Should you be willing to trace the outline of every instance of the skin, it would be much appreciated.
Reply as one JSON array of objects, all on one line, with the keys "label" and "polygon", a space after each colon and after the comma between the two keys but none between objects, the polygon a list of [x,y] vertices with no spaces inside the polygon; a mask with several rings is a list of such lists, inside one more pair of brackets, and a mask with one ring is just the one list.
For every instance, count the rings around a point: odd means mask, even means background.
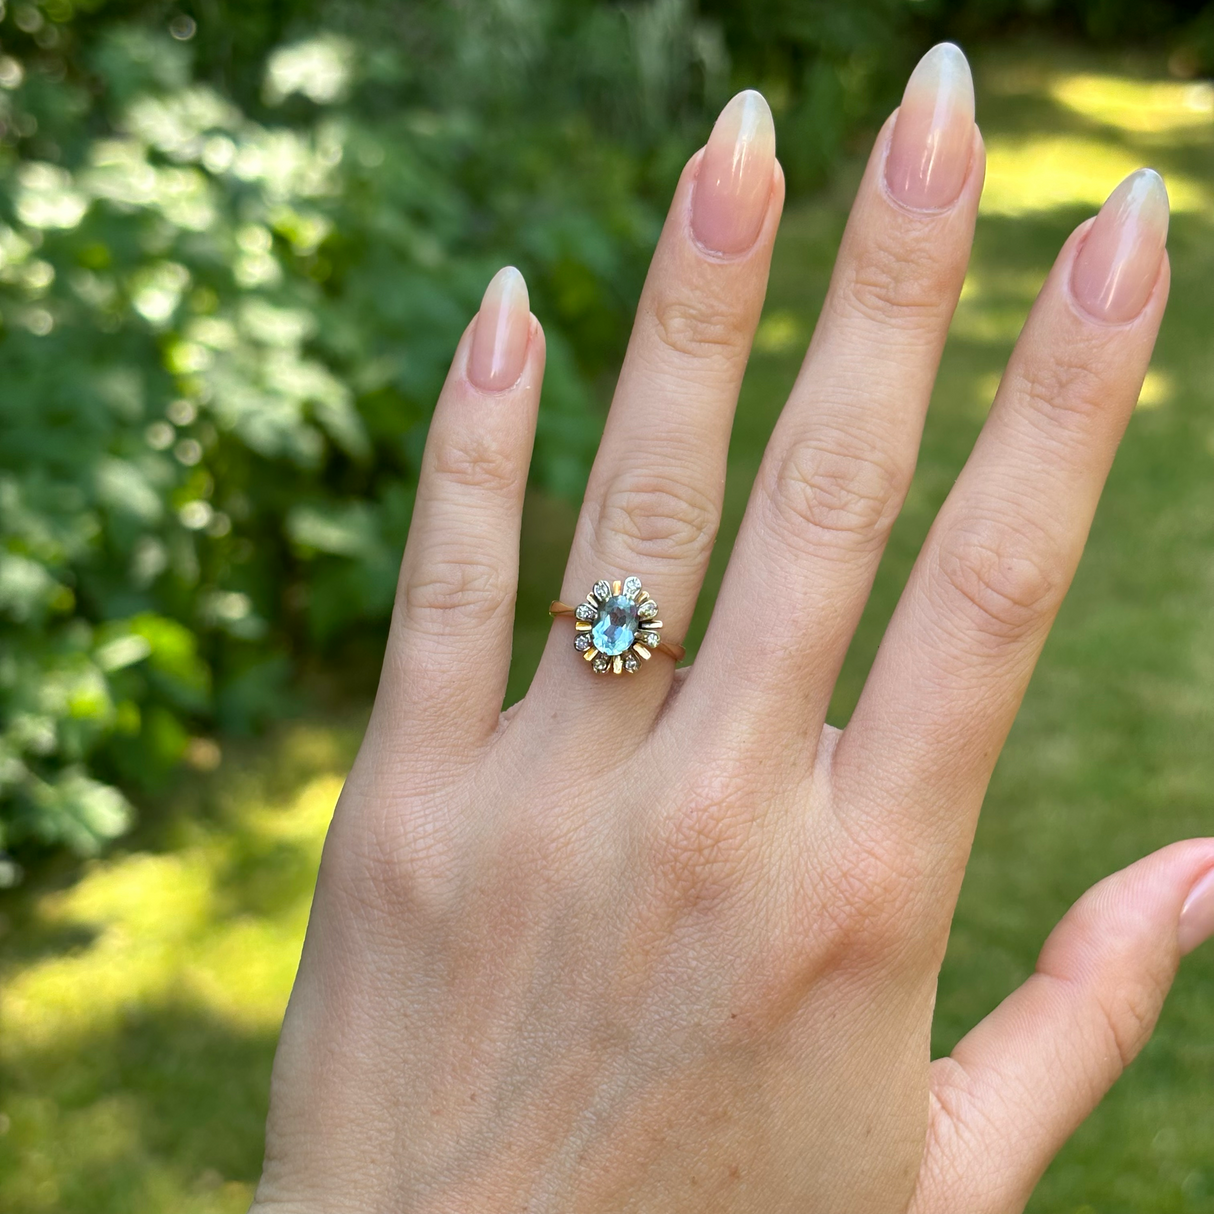
[{"label": "skin", "polygon": [[[570,1212],[1013,1211],[1022,1208],[1044,1167],[1149,1036],[1182,952],[1209,933],[1189,894],[1214,868],[1214,839],[1174,844],[1089,890],[1048,939],[1036,974],[940,1061],[928,1054],[937,975],[986,784],[1079,557],[1102,485],[1142,383],[1168,290],[1158,187],[1143,178],[1068,241],[1033,310],[978,444],[927,539],[852,720],[842,732],[824,724],[830,692],[909,481],[940,352],[964,276],[984,172],[969,113],[947,112],[924,156],[899,145],[895,118],[879,134],[807,359],[767,451],[704,645],[688,670],[657,654],[635,677],[595,676],[572,648],[572,624],[558,620],[528,696],[502,715],[516,583],[519,522],[543,370],[544,340],[518,279],[499,276],[460,345],[434,415],[375,712],[330,827],[304,952],[277,1054],[258,1211]],[[654,258],[559,596],[576,603],[596,579],[638,574],[660,603],[667,638],[682,637],[700,589],[719,514],[732,412],[762,303],[784,189],[753,93],[717,124],[751,157],[725,155],[713,141],[686,166]]]}]

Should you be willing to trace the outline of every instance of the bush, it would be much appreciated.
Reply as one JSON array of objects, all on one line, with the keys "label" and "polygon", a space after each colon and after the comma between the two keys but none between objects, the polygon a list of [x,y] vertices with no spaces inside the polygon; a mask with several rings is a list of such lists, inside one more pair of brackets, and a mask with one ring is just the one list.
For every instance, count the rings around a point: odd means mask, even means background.
[{"label": "bush", "polygon": [[[427,421],[453,348],[493,270],[509,259],[523,268],[548,329],[550,358],[533,475],[554,492],[580,488],[600,423],[594,386],[617,357],[662,212],[656,203],[690,145],[686,133],[726,88],[721,48],[682,3],[659,2],[630,10],[540,2],[497,9],[409,5],[407,36],[388,36],[405,10],[350,10],[340,31],[287,42],[221,62],[179,13],[165,32],[116,8],[75,15],[65,0],[8,12],[0,68],[0,361],[5,372],[0,447],[0,846],[65,846],[87,855],[128,826],[131,807],[118,790],[153,786],[176,764],[199,729],[248,727],[279,710],[293,661],[359,622],[387,619]],[[203,74],[260,80],[260,87],[220,89]]]}]

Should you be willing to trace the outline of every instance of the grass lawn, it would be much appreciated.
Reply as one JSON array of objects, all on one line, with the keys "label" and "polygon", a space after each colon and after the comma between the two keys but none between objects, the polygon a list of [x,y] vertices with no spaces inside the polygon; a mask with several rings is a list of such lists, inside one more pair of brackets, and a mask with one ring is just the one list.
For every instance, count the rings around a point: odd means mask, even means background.
[{"label": "grass lawn", "polygon": [[[1011,344],[1058,246],[1128,170],[1147,162],[1163,170],[1173,197],[1173,301],[1141,403],[1116,463],[1076,584],[1061,614],[988,795],[940,986],[935,1047],[942,1052],[1030,972],[1040,943],[1069,904],[1100,876],[1175,838],[1214,832],[1214,100],[1210,86],[1166,81],[1156,66],[1011,51],[975,57],[990,168],[973,264],[937,385],[917,476],[839,686],[831,719],[845,722],[919,544],[978,432]],[[6,897],[0,952],[0,1207],[10,1214],[38,1211],[203,1214],[245,1210],[259,1171],[267,1084],[278,1026],[296,964],[324,829],[358,737],[358,720],[289,727],[260,745],[229,746],[219,772],[185,780],[168,813],[129,853],[117,853],[68,878],[47,876]],[[1214,945],[1187,960],[1153,1042],[1045,1175],[1033,1211],[1214,1212]],[[726,522],[689,647],[702,633],[752,476],[821,302],[855,176],[827,196],[789,210],[776,253],[771,292],[735,427]],[[529,502],[512,695],[522,694],[547,629],[544,612],[573,527],[572,507],[536,497]]]}]

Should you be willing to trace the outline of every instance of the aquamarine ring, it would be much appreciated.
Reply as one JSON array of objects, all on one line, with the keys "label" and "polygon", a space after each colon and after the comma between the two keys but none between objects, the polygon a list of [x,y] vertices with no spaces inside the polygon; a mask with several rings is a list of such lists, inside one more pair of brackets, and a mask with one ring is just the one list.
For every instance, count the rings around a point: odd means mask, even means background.
[{"label": "aquamarine ring", "polygon": [[662,627],[657,602],[644,590],[638,577],[630,576],[621,581],[598,580],[583,602],[574,607],[555,600],[550,605],[550,613],[553,617],[571,615],[575,618],[574,649],[588,662],[596,673],[635,674],[654,651],[665,653],[677,662],[685,656],[684,646],[661,640],[660,631]]}]

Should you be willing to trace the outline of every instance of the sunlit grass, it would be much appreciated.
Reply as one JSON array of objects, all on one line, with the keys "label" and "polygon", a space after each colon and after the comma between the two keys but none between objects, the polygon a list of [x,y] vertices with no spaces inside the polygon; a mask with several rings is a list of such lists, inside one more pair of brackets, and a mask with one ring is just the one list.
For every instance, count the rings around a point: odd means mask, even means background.
[{"label": "sunlit grass", "polygon": [[1208,82],[1146,81],[1116,76],[1086,73],[1063,73],[1054,78],[1047,90],[1049,96],[1074,112],[1099,123],[1138,135],[1165,135],[1169,141],[1189,132],[1208,140],[1214,128],[1214,86]]},{"label": "sunlit grass", "polygon": [[34,963],[10,979],[0,999],[6,1031],[35,1049],[113,1025],[132,998],[147,1001],[186,998],[193,1006],[247,1028],[275,1028],[282,1016],[285,989],[293,975],[295,948],[307,919],[307,889],[259,914],[238,913],[222,883],[240,856],[252,849],[268,851],[285,846],[300,849],[299,861],[311,872],[319,858],[320,843],[342,782],[336,773],[312,779],[290,802],[280,805],[252,805],[241,815],[239,834],[199,829],[193,842],[165,854],[138,853],[93,866],[75,886],[40,900],[40,924],[44,930],[93,934],[91,946]]},{"label": "sunlit grass", "polygon": [[1176,394],[1176,384],[1174,376],[1166,370],[1152,368],[1148,372],[1139,395],[1138,408],[1147,410],[1160,408],[1171,403]]},{"label": "sunlit grass", "polygon": [[[987,140],[987,176],[980,210],[985,215],[1016,216],[1044,212],[1067,206],[1098,207],[1121,179],[1150,161],[1148,156],[1115,142],[1077,135],[1050,135],[1024,138],[995,136]],[[1164,174],[1173,213],[1208,212],[1214,204],[1210,182],[1198,180],[1184,173],[1175,171]]]},{"label": "sunlit grass", "polygon": [[[1146,80],[1089,72],[1030,73],[1031,84],[1014,71],[1005,73],[1005,93],[1029,92],[1052,99],[1063,112],[1087,120],[1079,129],[1056,129],[1065,123],[1042,124],[1028,131],[1003,131],[987,123],[987,177],[982,202],[983,214],[1016,217],[1068,206],[1098,207],[1119,179],[1171,150],[1205,147],[1214,153],[1214,86],[1206,82]],[[1175,213],[1208,213],[1214,204],[1214,189],[1208,171],[1199,177],[1174,166],[1165,172],[1172,208]]]},{"label": "sunlit grass", "polygon": [[[0,1065],[4,1079],[4,1136],[0,1138],[0,1207],[7,1211],[54,1209],[98,1211],[188,1211],[209,1214],[247,1209],[257,1168],[268,1066],[297,963],[322,842],[350,755],[349,736],[332,729],[295,728],[279,738],[268,754],[279,773],[273,783],[255,777],[266,759],[240,762],[214,785],[215,815],[180,821],[167,848],[118,856],[90,865],[76,882],[33,898],[7,961],[0,997]],[[242,1160],[238,1176],[226,1175],[215,1164],[225,1156]],[[223,1144],[235,1125],[243,1142]],[[230,1107],[235,1084],[240,1108]]]}]

